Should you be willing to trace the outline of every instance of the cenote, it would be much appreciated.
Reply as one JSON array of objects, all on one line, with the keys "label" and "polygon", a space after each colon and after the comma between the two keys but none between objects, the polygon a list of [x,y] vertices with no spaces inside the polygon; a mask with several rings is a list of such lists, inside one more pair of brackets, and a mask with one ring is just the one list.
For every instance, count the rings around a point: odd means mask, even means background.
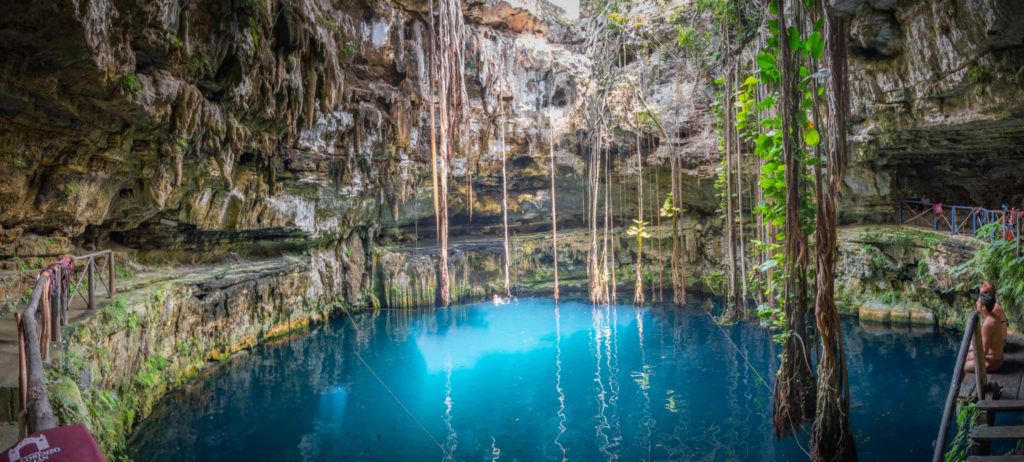
[{"label": "cenote", "polygon": [[[703,307],[692,304],[682,307],[603,305],[530,299],[503,305],[483,304],[417,311],[381,311],[337,319],[310,332],[258,347],[211,369],[161,400],[128,441],[131,454],[136,461],[345,460],[806,460],[807,432],[776,441],[772,431],[771,390],[779,350],[768,331],[746,321],[720,327]],[[930,455],[956,345],[955,334],[939,330],[882,330],[862,328],[854,319],[844,319],[843,326],[852,398],[851,421],[862,460],[924,460]]]}]

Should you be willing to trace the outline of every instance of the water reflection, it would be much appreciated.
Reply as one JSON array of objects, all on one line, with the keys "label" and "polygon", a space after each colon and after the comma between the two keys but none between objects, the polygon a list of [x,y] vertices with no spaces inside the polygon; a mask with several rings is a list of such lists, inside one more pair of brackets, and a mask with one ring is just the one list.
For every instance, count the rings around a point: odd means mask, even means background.
[{"label": "water reflection", "polygon": [[[448,452],[453,460],[805,460],[792,439],[775,441],[771,433],[771,393],[758,376],[771,380],[774,351],[767,333],[742,323],[719,330],[701,310],[620,307],[524,300],[518,304],[415,312],[387,311],[332,323],[312,333],[258,348],[211,369],[187,387],[169,395],[139,427],[129,443],[136,460],[230,461],[237,460],[443,460]],[[954,347],[952,335],[929,333],[914,337],[891,332],[869,332],[845,322],[845,336],[854,402],[853,419],[862,458],[918,459],[927,455]],[[444,451],[404,412],[403,405],[437,438]],[[401,405],[377,381],[374,372],[394,393]],[[358,362],[357,351],[374,373]]]}]

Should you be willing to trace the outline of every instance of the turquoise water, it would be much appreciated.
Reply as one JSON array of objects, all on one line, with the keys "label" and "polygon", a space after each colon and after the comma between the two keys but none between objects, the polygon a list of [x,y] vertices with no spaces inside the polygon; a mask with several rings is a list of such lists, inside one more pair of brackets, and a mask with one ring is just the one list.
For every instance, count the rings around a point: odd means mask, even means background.
[{"label": "turquoise water", "polygon": [[[141,423],[129,442],[132,457],[140,461],[523,460],[805,460],[806,434],[777,441],[772,435],[770,388],[778,352],[766,332],[747,323],[719,328],[702,309],[636,308],[629,306],[594,307],[584,303],[525,300],[505,306],[482,305],[414,312],[389,311],[340,319],[314,331],[277,344],[262,346],[218,366],[160,402],[151,416]],[[852,419],[862,460],[925,460],[930,454],[956,348],[954,335],[942,332],[872,333],[847,320],[844,324],[853,401]]]}]

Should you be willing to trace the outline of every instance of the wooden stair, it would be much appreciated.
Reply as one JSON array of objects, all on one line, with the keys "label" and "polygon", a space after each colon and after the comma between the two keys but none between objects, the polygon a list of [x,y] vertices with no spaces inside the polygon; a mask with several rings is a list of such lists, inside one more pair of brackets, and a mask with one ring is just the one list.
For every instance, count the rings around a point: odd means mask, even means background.
[{"label": "wooden stair", "polygon": [[1002,412],[1020,412],[1024,411],[1024,400],[983,400],[976,403],[976,408],[981,411]]},{"label": "wooden stair", "polygon": [[976,453],[967,459],[971,462],[1024,462],[1024,455],[988,455],[990,442],[999,441],[1024,441],[1024,425],[995,425],[995,415],[1001,412],[1024,412],[1024,400],[1016,399],[1001,400],[997,399],[986,399],[977,402],[975,406],[982,414],[982,421],[971,430],[969,437],[973,443]]}]

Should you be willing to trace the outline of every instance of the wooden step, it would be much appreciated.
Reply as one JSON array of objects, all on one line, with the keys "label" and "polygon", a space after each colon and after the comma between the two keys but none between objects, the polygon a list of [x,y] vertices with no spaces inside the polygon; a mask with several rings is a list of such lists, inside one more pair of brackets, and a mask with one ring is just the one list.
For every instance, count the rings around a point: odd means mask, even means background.
[{"label": "wooden step", "polygon": [[994,455],[990,456],[972,456],[968,457],[967,461],[970,462],[1024,462],[1024,456],[1020,455]]},{"label": "wooden step", "polygon": [[970,434],[970,438],[974,440],[983,441],[1001,440],[1024,439],[1024,425],[991,426],[981,425],[973,428]]},{"label": "wooden step", "polygon": [[1002,412],[1024,411],[1024,400],[984,400],[977,402],[976,407],[978,410]]}]

